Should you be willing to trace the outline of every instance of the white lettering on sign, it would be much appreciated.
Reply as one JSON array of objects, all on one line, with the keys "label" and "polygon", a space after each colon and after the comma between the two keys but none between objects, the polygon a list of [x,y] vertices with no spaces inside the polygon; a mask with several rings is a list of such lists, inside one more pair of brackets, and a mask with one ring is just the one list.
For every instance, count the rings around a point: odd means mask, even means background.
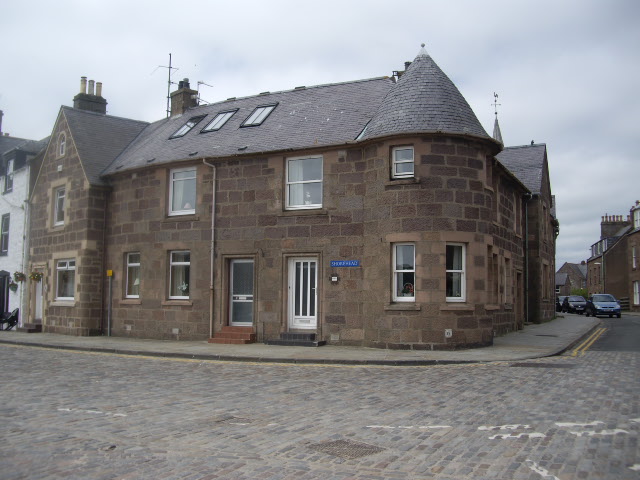
[{"label": "white lettering on sign", "polygon": [[333,267],[359,267],[360,265],[360,260],[334,260],[330,262],[330,266]]}]

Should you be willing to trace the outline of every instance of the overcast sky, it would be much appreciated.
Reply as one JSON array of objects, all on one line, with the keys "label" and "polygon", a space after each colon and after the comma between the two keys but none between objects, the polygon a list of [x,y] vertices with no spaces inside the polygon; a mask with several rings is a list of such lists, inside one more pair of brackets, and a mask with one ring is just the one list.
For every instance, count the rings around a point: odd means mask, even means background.
[{"label": "overcast sky", "polygon": [[640,123],[640,2],[636,0],[449,0],[324,0],[320,3],[291,0],[202,1],[198,2],[117,0],[100,1],[44,0],[29,1],[5,0],[0,10],[0,110],[4,111],[2,131],[16,137],[39,139],[49,136],[61,104],[72,106],[72,97],[79,92],[81,75],[102,83],[109,114],[151,122],[165,117],[168,71],[169,53],[176,71],[171,79],[189,78],[194,89],[201,80],[200,97],[209,102],[279,90],[390,75],[416,56],[424,42],[428,53],[457,86],[489,134],[493,128],[493,92],[499,93],[499,121],[506,146],[547,143],[552,190],[556,196],[560,233],[557,245],[557,269],[565,262],[580,262],[589,256],[589,246],[599,240],[601,215],[626,215],[640,195],[640,160],[638,146]]}]

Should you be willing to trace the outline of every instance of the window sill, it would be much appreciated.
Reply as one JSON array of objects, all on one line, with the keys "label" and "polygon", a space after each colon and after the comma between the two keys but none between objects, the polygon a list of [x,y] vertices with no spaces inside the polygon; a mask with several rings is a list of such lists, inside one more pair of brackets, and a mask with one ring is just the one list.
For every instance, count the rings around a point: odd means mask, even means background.
[{"label": "window sill", "polygon": [[475,309],[474,305],[470,305],[465,303],[455,304],[457,303],[448,303],[448,304],[441,306],[440,307],[440,311],[457,311],[464,312],[469,311],[473,312]]},{"label": "window sill", "polygon": [[169,306],[193,306],[193,302],[190,300],[179,300],[175,299],[177,300],[166,300],[161,303],[162,307]]},{"label": "window sill", "polygon": [[404,185],[411,185],[420,184],[420,177],[412,177],[410,178],[402,178],[394,179],[386,181],[384,185],[386,189]]},{"label": "window sill", "polygon": [[286,210],[277,215],[281,217],[298,216],[324,215],[328,215],[328,211],[323,208],[319,208],[315,209],[296,209]]},{"label": "window sill", "polygon": [[141,299],[137,298],[128,298],[120,300],[120,305],[141,305],[142,302]]},{"label": "window sill", "polygon": [[198,215],[194,214],[179,214],[181,215],[177,215],[171,216],[169,215],[164,218],[163,223],[176,222],[187,222],[198,221],[200,220]]},{"label": "window sill", "polygon": [[54,300],[50,305],[50,306],[69,307],[74,307],[75,305],[75,300]]},{"label": "window sill", "polygon": [[396,303],[391,303],[384,306],[384,311],[421,311],[421,305],[418,305],[412,302],[398,302]]}]

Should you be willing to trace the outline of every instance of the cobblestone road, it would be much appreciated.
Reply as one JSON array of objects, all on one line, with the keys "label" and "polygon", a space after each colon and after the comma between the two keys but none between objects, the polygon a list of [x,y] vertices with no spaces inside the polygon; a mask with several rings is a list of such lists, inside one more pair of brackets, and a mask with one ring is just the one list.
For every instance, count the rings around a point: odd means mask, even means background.
[{"label": "cobblestone road", "polygon": [[5,479],[324,479],[356,480],[411,479],[550,479],[640,479],[640,452],[638,441],[640,426],[640,353],[588,351],[584,356],[567,356],[515,363],[420,367],[340,367],[208,362],[84,353],[0,345],[3,367],[0,373],[0,478]]}]

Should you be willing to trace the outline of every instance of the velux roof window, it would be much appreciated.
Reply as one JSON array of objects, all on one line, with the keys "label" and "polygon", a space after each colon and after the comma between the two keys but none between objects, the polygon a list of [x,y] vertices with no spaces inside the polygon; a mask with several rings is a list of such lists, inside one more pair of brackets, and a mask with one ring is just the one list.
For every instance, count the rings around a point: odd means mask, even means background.
[{"label": "velux roof window", "polygon": [[216,115],[200,132],[203,133],[219,130],[237,111],[237,109],[231,111],[221,112]]},{"label": "velux roof window", "polygon": [[261,125],[264,121],[275,108],[278,104],[273,104],[269,105],[265,105],[257,107],[247,119],[243,122],[242,127],[252,126],[256,126]]},{"label": "velux roof window", "polygon": [[172,139],[181,137],[185,135],[203,119],[207,115],[201,115],[203,116],[192,117],[181,127],[173,134],[168,138]]}]

